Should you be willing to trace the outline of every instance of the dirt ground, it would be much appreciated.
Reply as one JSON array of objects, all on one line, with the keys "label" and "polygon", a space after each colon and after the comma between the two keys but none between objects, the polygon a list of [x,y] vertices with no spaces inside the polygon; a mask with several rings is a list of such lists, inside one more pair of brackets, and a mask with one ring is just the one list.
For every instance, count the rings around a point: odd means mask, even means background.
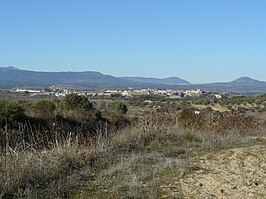
[{"label": "dirt ground", "polygon": [[[266,143],[258,145],[227,150],[224,150],[216,154],[209,154],[199,157],[199,161],[195,166],[193,171],[186,175],[172,185],[165,186],[164,190],[169,192],[165,196],[165,198],[224,198],[240,198],[238,199],[251,198],[262,199],[266,198]],[[167,189],[167,187],[176,187],[176,192],[171,191],[171,188]]]}]

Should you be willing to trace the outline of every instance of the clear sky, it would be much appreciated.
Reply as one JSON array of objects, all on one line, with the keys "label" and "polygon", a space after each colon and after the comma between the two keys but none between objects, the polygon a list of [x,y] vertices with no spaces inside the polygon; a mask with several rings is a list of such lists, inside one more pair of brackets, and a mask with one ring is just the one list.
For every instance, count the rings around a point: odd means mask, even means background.
[{"label": "clear sky", "polygon": [[116,76],[136,76],[159,77],[178,76],[194,83],[199,83],[223,81],[229,81],[242,76],[249,76],[253,78],[266,81],[266,0],[260,0],[0,0],[0,66],[12,66],[22,69],[42,71],[97,71]]}]

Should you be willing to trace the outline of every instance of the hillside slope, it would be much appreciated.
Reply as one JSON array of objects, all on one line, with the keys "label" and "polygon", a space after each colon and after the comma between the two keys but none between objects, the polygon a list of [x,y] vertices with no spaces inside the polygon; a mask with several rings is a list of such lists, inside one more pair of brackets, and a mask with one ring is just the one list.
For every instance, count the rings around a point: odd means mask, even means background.
[{"label": "hillside slope", "polygon": [[183,85],[179,85],[178,88],[181,89],[201,89],[207,91],[226,92],[230,92],[248,94],[257,94],[266,93],[266,82],[262,81],[260,81],[247,77],[241,77],[237,79],[230,82],[223,82],[213,83],[201,84]]},{"label": "hillside slope", "polygon": [[177,77],[173,77],[163,78],[162,79],[158,78],[154,78],[140,77],[119,77],[122,79],[132,81],[144,83],[158,84],[175,85],[187,85],[191,84],[191,83],[183,79]]},{"label": "hillside slope", "polygon": [[115,77],[109,75],[105,75],[98,72],[91,71],[81,72],[38,72],[32,71],[22,70],[12,67],[2,67],[0,70],[0,84],[2,88],[7,88],[19,86],[23,86],[27,87],[34,86],[45,87],[50,86],[56,84],[62,84],[69,85],[67,84],[76,85],[82,87],[94,88],[109,87],[112,85],[115,86],[126,86],[127,82]]},{"label": "hillside slope", "polygon": [[175,85],[155,83],[145,82],[140,82],[118,78],[110,75],[106,75],[98,72],[93,71],[77,72],[70,72],[72,71],[64,72],[38,72],[34,71],[22,70],[12,67],[0,67],[0,88],[11,88],[18,87],[37,88],[43,88],[48,87],[54,85],[60,85],[60,88],[86,89],[108,89],[112,88],[119,89],[127,89],[128,87],[137,88],[159,88],[163,89],[172,88],[176,88]]}]

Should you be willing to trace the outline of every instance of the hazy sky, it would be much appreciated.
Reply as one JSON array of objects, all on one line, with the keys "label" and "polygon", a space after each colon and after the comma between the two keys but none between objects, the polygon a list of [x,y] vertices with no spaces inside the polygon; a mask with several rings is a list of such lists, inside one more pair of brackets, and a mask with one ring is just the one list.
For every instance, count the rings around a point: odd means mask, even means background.
[{"label": "hazy sky", "polygon": [[194,83],[199,83],[219,81],[229,81],[241,76],[248,76],[261,80],[266,80],[266,0],[261,0],[0,0],[0,66],[12,66],[22,69],[44,71],[79,71],[92,70],[116,76],[140,76],[157,77],[178,76]]}]

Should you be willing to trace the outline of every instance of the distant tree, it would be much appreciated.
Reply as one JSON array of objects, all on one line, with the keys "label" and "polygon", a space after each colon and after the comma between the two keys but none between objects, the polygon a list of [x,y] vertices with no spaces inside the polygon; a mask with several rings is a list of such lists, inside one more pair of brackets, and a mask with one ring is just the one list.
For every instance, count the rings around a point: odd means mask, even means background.
[{"label": "distant tree", "polygon": [[128,109],[126,105],[122,102],[119,102],[118,101],[111,103],[111,104],[110,106],[112,110],[120,114],[124,114],[123,115],[127,113]]},{"label": "distant tree", "polygon": [[119,103],[117,108],[120,113],[122,114],[126,114],[128,110],[127,106],[123,103]]},{"label": "distant tree", "polygon": [[46,119],[51,118],[54,116],[54,112],[56,109],[56,107],[55,103],[49,100],[41,100],[39,101],[38,101],[34,103],[33,103],[32,107],[32,111],[33,111],[35,116],[44,118]]},{"label": "distant tree", "polygon": [[25,116],[25,110],[21,105],[20,103],[16,102],[10,102],[6,100],[2,100],[4,101],[0,101],[0,124],[3,125],[7,122],[12,124],[23,120]]},{"label": "distant tree", "polygon": [[64,103],[66,110],[86,111],[89,111],[93,109],[93,104],[89,101],[87,97],[83,96],[79,96],[78,94],[69,94],[64,97]]}]

